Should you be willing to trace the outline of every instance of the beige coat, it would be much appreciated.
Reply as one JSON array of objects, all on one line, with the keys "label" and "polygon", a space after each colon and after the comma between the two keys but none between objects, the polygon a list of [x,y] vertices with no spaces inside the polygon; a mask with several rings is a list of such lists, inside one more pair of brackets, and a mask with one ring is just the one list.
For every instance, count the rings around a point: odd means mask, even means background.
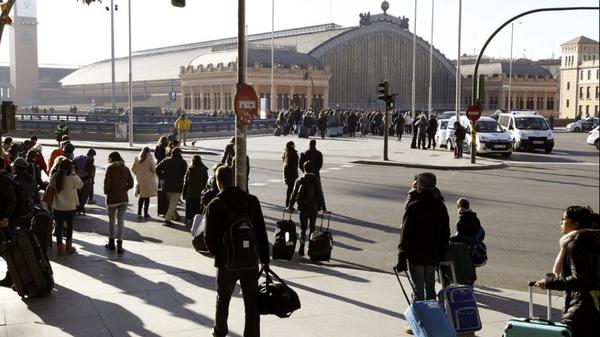
[{"label": "beige coat", "polygon": [[[53,208],[60,211],[74,211],[79,204],[78,189],[81,189],[83,187],[83,183],[77,175],[73,174],[68,176],[64,177],[63,186],[62,190],[59,192],[55,192],[52,207]],[[55,175],[51,180],[50,185],[55,186]]]},{"label": "beige coat", "polygon": [[133,164],[132,169],[136,177],[137,182],[136,191],[136,195],[142,198],[146,198],[153,197],[157,195],[157,180],[155,172],[155,164],[154,160],[150,154],[143,163],[140,163],[138,157],[136,157]]}]

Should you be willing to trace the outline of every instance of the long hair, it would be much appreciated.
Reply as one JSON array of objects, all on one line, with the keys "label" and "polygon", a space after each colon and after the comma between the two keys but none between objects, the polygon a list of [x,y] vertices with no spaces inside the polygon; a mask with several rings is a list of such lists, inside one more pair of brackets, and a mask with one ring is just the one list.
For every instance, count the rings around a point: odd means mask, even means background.
[{"label": "long hair", "polygon": [[138,156],[138,160],[140,164],[144,162],[148,156],[150,152],[150,148],[148,147],[144,147],[140,152]]},{"label": "long hair", "polygon": [[65,159],[60,162],[60,165],[58,170],[55,176],[54,186],[56,190],[57,193],[59,193],[63,190],[65,177],[68,175],[70,175],[74,168],[73,164],[71,160],[65,158]]},{"label": "long hair", "polygon": [[168,144],[168,140],[166,136],[161,136],[158,141],[158,145],[164,147],[166,147]]},{"label": "long hair", "polygon": [[199,169],[206,166],[203,163],[200,155],[193,155],[192,160],[192,162],[190,168],[197,169]]},{"label": "long hair", "polygon": [[119,153],[120,152],[113,151],[115,152],[111,152],[108,156],[108,162],[109,164],[112,163],[119,161],[123,162],[124,161]]}]

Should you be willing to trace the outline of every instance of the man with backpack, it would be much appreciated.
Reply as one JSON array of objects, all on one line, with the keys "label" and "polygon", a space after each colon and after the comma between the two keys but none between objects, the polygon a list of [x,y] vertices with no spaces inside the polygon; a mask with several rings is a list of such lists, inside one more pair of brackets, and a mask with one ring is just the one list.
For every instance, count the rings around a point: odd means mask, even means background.
[{"label": "man with backpack", "polygon": [[320,176],[319,173],[322,167],[323,163],[323,156],[321,152],[316,149],[316,140],[313,139],[309,141],[309,149],[302,153],[301,154],[299,160],[299,167],[304,173],[304,163],[308,161],[312,161],[312,166],[314,169],[313,173],[318,177]]},{"label": "man with backpack", "polygon": [[229,303],[237,281],[240,280],[245,309],[245,322],[244,337],[260,337],[260,319],[257,303],[257,292],[259,273],[258,265],[261,264],[263,269],[268,270],[269,264],[269,247],[264,220],[259,200],[254,196],[234,186],[234,170],[226,165],[218,168],[215,174],[217,184],[220,192],[207,206],[206,217],[205,242],[209,251],[214,257],[214,264],[217,269],[216,283],[217,287],[217,295],[215,321],[212,333],[213,337],[223,337],[228,335],[228,319]]},{"label": "man with backpack", "polygon": [[[11,231],[10,226],[14,217],[15,209],[17,205],[17,199],[14,187],[14,181],[11,179],[6,170],[6,162],[0,159],[0,229],[1,233],[0,238],[3,241],[10,239]],[[7,287],[12,287],[13,282],[9,272],[7,271],[5,278],[0,281],[0,286]]]}]

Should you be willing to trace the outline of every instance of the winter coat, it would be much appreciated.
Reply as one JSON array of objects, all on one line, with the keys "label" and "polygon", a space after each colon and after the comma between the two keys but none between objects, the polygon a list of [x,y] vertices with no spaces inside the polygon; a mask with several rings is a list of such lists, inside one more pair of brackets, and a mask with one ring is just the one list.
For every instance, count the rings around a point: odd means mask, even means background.
[{"label": "winter coat", "polygon": [[437,131],[438,127],[438,123],[436,118],[433,118],[429,120],[426,131],[428,135],[434,135]]},{"label": "winter coat", "polygon": [[166,147],[159,145],[158,145],[155,147],[154,154],[156,160],[156,164],[158,164],[163,160],[166,158]]},{"label": "winter coat", "polygon": [[133,163],[132,170],[136,177],[137,182],[136,191],[137,195],[141,198],[148,198],[153,197],[157,195],[157,180],[155,172],[155,163],[153,159],[149,155],[141,164],[138,157],[135,158]]},{"label": "winter coat", "polygon": [[38,185],[34,178],[27,174],[19,174],[14,176],[14,181],[18,183],[22,186],[23,190],[27,195],[27,199],[31,201],[31,205],[39,205],[41,202]]},{"label": "winter coat", "polygon": [[463,126],[459,124],[454,133],[455,136],[457,141],[464,141],[465,139],[466,134],[466,130]]},{"label": "winter coat", "polygon": [[428,125],[428,121],[423,119],[420,119],[417,123],[416,121],[416,126],[418,129],[419,136],[420,135],[425,135]]},{"label": "winter coat", "polygon": [[187,164],[185,160],[180,156],[171,156],[164,160],[156,166],[156,173],[161,180],[163,180],[162,190],[166,192],[177,193],[182,193],[185,175],[187,171]]},{"label": "winter coat", "polygon": [[[289,207],[293,207],[296,201],[298,202],[298,209],[302,212],[306,212],[310,214],[315,214],[320,210],[326,211],[326,207],[321,183],[319,177],[310,173],[308,173],[303,176],[298,178],[295,183],[291,197]],[[301,192],[302,189],[306,189],[307,192]]]},{"label": "winter coat", "polygon": [[283,172],[285,184],[288,185],[294,184],[298,176],[298,163],[299,159],[297,151],[295,149],[290,151],[285,151],[283,157],[282,156],[283,162]]},{"label": "winter coat", "polygon": [[326,129],[328,125],[328,121],[326,116],[325,115],[321,115],[318,119],[317,124],[318,129],[320,130],[324,130]]},{"label": "winter coat", "polygon": [[401,228],[400,242],[398,246],[398,251],[399,259],[407,259],[411,263],[419,265],[437,265],[445,254],[447,250],[450,235],[449,216],[443,198],[436,189],[433,191],[413,192],[408,200]]},{"label": "winter coat", "polygon": [[304,172],[303,166],[305,162],[309,160],[312,162],[314,170],[316,175],[319,176],[319,172],[322,167],[323,163],[323,158],[322,153],[315,148],[311,148],[301,154],[300,156],[298,165],[301,171]]},{"label": "winter coat", "polygon": [[14,213],[17,202],[12,180],[5,172],[0,175],[0,220],[7,218],[8,219],[12,218]]},{"label": "winter coat", "polygon": [[174,126],[177,130],[181,131],[186,132],[190,129],[191,123],[191,122],[189,119],[180,117],[174,122]]},{"label": "winter coat", "polygon": [[600,289],[600,230],[578,232],[573,240],[567,244],[561,277],[553,277],[546,280],[546,289],[565,290],[565,304],[563,310],[562,322],[568,325],[573,329],[573,337],[597,337],[600,330],[600,313],[595,306],[591,291]]},{"label": "winter coat", "polygon": [[[53,209],[61,211],[72,211],[76,210],[79,203],[78,191],[76,190],[83,188],[83,183],[79,177],[75,174],[71,174],[64,177],[63,183],[61,191],[55,191],[52,206]],[[56,186],[55,179],[56,181],[56,175],[53,175],[50,181],[50,185],[54,187]]]},{"label": "winter coat", "polygon": [[404,117],[401,116],[403,115],[398,115],[394,121],[395,125],[395,128],[396,132],[401,134],[404,133],[404,123],[405,125]]},{"label": "winter coat", "polygon": [[46,174],[50,173],[48,171],[49,169],[41,152],[38,152],[35,159],[35,164],[38,165]]},{"label": "winter coat", "polygon": [[235,156],[235,144],[233,143],[228,143],[225,148],[221,162],[221,164],[223,164],[229,166],[233,166],[233,159]]},{"label": "winter coat", "polygon": [[134,187],[134,181],[129,169],[125,165],[123,161],[118,161],[111,163],[107,167],[104,182],[104,193],[106,196],[106,203],[107,207],[114,207],[129,203],[127,191]]},{"label": "winter coat", "polygon": [[238,213],[242,212],[247,213],[248,217],[251,221],[255,231],[259,251],[260,263],[265,264],[270,262],[269,251],[269,244],[264,220],[259,200],[254,196],[245,192],[237,187],[228,187],[222,191],[208,204],[206,212],[206,218],[205,241],[209,251],[215,256],[215,267],[223,267],[225,263],[225,257],[226,251],[223,242],[224,235],[233,221],[230,209],[235,209]]},{"label": "winter coat", "polygon": [[183,194],[186,199],[200,199],[203,190],[206,188],[209,177],[208,176],[208,168],[202,164],[200,167],[189,167],[185,176],[185,178],[183,190]]},{"label": "winter coat", "polygon": [[469,237],[475,237],[481,228],[480,220],[478,218],[476,213],[469,209],[461,209],[459,212],[459,218],[456,224],[457,232],[458,234],[463,235]]},{"label": "winter coat", "polygon": [[48,168],[50,171],[53,167],[56,160],[59,156],[65,156],[65,152],[60,148],[58,148],[52,151],[48,161]]}]

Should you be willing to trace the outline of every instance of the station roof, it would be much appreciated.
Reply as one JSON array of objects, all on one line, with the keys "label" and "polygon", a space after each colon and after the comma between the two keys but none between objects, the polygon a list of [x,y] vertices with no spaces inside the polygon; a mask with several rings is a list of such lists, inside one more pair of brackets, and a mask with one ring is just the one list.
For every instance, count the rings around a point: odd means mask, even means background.
[{"label": "station roof", "polygon": [[[553,78],[552,73],[547,69],[541,66],[534,64],[522,64],[513,62],[512,69],[513,77],[517,76],[522,77],[532,77]],[[479,65],[478,74],[489,76],[505,74],[503,75],[509,75],[510,71],[510,66],[509,62],[495,62],[493,63],[483,63]],[[461,66],[461,75],[465,77],[473,75],[474,69],[474,64]]]}]

